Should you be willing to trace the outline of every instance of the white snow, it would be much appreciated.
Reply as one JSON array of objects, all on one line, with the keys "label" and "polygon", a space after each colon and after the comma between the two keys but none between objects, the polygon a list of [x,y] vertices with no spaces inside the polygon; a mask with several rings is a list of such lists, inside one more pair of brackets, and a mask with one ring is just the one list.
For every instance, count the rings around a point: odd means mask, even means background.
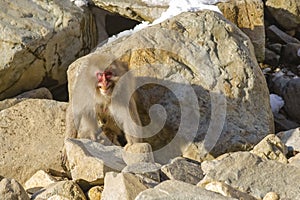
[{"label": "white snow", "polygon": [[186,0],[188,1],[184,0],[179,0],[171,2],[173,1],[171,0],[142,0],[142,2],[143,2],[150,6],[167,6],[171,4],[169,3],[174,4],[175,3],[185,2],[191,5],[197,5],[198,3],[207,4],[215,4],[219,2],[224,2],[227,0]]},{"label": "white snow", "polygon": [[161,16],[157,19],[152,22],[153,23],[147,22],[143,22],[135,27],[133,29],[124,31],[120,33],[109,38],[108,39],[107,43],[109,43],[117,39],[117,38],[130,35],[146,27],[154,25],[162,22],[183,12],[195,12],[201,10],[206,10],[204,9],[210,10],[221,13],[221,12],[216,5],[212,5],[221,2],[225,2],[228,0],[143,0],[143,2],[150,6],[164,6],[168,5],[169,6],[167,10],[161,14]]},{"label": "white snow", "polygon": [[168,6],[170,2],[170,0],[143,0],[141,1],[145,3],[149,6]]},{"label": "white snow", "polygon": [[217,6],[213,5],[224,0],[178,0],[170,0],[169,4],[169,8],[164,12],[163,12],[161,16],[153,22],[153,24],[157,24],[162,22],[165,20],[175,16],[183,12],[189,12],[187,11],[193,12],[201,10],[206,10],[204,9],[210,10],[221,13]]},{"label": "white snow", "polygon": [[78,7],[81,8],[83,6],[87,6],[88,4],[88,0],[69,0],[72,2]]},{"label": "white snow", "polygon": [[280,109],[284,106],[284,100],[282,99],[283,98],[275,94],[270,94],[270,99],[271,109],[273,113],[278,113]]}]

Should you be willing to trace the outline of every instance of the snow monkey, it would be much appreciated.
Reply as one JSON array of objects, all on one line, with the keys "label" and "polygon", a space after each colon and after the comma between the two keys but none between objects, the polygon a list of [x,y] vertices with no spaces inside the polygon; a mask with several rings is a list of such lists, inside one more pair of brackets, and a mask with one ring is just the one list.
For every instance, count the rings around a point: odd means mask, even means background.
[{"label": "snow monkey", "polygon": [[[85,138],[104,143],[111,142],[115,144],[123,146],[126,144],[141,142],[141,138],[137,137],[133,137],[130,133],[127,133],[124,127],[130,117],[138,126],[142,126],[138,115],[136,103],[136,95],[132,95],[129,102],[129,110],[130,116],[126,116],[124,110],[121,106],[123,105],[122,100],[124,99],[117,99],[117,103],[114,104],[113,110],[118,112],[113,116],[112,111],[112,103],[111,103],[113,91],[122,75],[128,72],[128,67],[124,62],[116,61],[107,66],[102,65],[101,59],[94,57],[94,61],[87,61],[87,64],[95,66],[96,67],[89,66],[80,71],[76,82],[73,87],[69,105],[66,116],[66,138]],[[125,94],[129,87],[135,87],[134,78],[131,79],[129,84],[122,86],[122,94]],[[63,149],[62,161],[63,167],[66,163],[66,153]],[[119,119],[121,118],[121,123],[117,124],[114,118],[116,114]]]}]

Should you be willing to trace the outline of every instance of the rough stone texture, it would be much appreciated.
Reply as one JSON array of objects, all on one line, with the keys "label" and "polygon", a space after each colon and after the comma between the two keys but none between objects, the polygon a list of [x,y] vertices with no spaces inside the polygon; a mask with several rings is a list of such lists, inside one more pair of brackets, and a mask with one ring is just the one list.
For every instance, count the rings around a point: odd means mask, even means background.
[{"label": "rough stone texture", "polygon": [[257,200],[257,199],[244,192],[239,191],[227,184],[222,182],[216,181],[208,181],[204,180],[206,181],[200,181],[197,185],[207,190],[215,192],[224,195],[222,196],[230,197],[242,200]]},{"label": "rough stone texture", "polygon": [[132,174],[128,173],[120,173],[110,172],[106,174],[104,182],[104,189],[101,198],[103,200],[111,200],[115,199],[122,200],[130,200],[135,199],[136,196],[142,191],[147,189],[147,187],[140,182],[139,178]]},{"label": "rough stone texture", "polygon": [[31,188],[44,187],[45,187],[53,183],[57,182],[57,180],[52,176],[47,173],[43,170],[40,170],[36,172],[30,179],[25,182],[24,186],[26,190]]},{"label": "rough stone texture", "polygon": [[264,15],[264,6],[262,0],[231,0],[224,2],[218,4],[219,9],[221,10],[225,17],[225,18],[229,20],[238,26],[250,39],[253,44],[255,50],[255,54],[258,61],[263,61],[265,57],[264,46],[265,48],[265,38]]},{"label": "rough stone texture", "polygon": [[143,177],[149,178],[159,182],[160,180],[160,171],[161,165],[156,163],[143,162],[139,162],[139,163],[132,164],[125,167],[122,171],[124,173],[133,173],[137,175],[141,175]]},{"label": "rough stone texture", "polygon": [[296,122],[300,124],[300,78],[298,77],[289,81],[286,85],[282,96],[284,100],[285,103],[283,108],[286,112],[288,116],[289,117]]},{"label": "rough stone texture", "polygon": [[60,151],[63,145],[65,128],[65,112],[67,105],[66,103],[58,102],[51,100],[30,99],[21,102],[7,109],[0,111],[0,142],[1,146],[0,157],[0,168],[1,174],[7,177],[12,177],[19,181],[22,184],[32,176],[37,170],[50,168],[58,170],[62,170],[60,164]]},{"label": "rough stone texture", "polygon": [[290,158],[289,157],[288,163],[289,161],[289,165],[292,165],[297,167],[300,168],[300,154],[299,153],[294,156]]},{"label": "rough stone texture", "polygon": [[72,181],[59,181],[61,182],[54,183],[43,189],[32,196],[32,200],[48,199],[65,200],[71,199],[82,200],[86,200],[86,198],[83,192],[79,186],[75,183]]},{"label": "rough stone texture", "polygon": [[265,48],[265,58],[264,63],[272,66],[277,66],[279,62],[280,56],[276,54],[276,53],[272,51],[267,48]]},{"label": "rough stone texture", "polygon": [[4,200],[27,200],[31,199],[29,197],[22,186],[14,179],[9,179],[5,178],[0,181],[0,198]]},{"label": "rough stone texture", "polygon": [[274,42],[275,43],[271,42],[273,43],[266,44],[268,48],[277,54],[280,55],[281,52],[282,44]]},{"label": "rough stone texture", "polygon": [[162,166],[161,170],[169,179],[173,180],[177,180],[196,185],[204,176],[201,167],[200,163],[194,163],[184,158],[178,157],[179,158],[172,159],[170,163],[166,165]]},{"label": "rough stone texture", "polygon": [[282,46],[282,50],[280,56],[281,59],[280,60],[281,63],[287,63],[291,65],[299,65],[300,63],[300,57],[298,52],[300,48],[300,42],[298,43],[291,43]]},{"label": "rough stone texture", "polygon": [[284,32],[274,25],[272,25],[267,28],[267,35],[270,40],[274,42],[277,42],[282,44],[295,43],[300,43],[300,41]]},{"label": "rough stone texture", "polygon": [[223,156],[217,160],[203,162],[201,166],[206,175],[203,180],[214,180],[224,182],[241,191],[246,192],[256,198],[262,198],[269,192],[275,192],[279,195],[281,199],[299,199],[300,197],[299,189],[300,185],[299,181],[300,175],[300,169],[296,167],[280,163],[276,161],[266,160],[248,152],[235,152],[237,153],[228,154]]},{"label": "rough stone texture", "polygon": [[190,184],[175,180],[167,180],[152,189],[148,189],[140,193],[135,199],[136,200],[174,200],[199,199],[203,199],[224,200],[232,200],[236,198],[234,198],[226,197],[221,195]]},{"label": "rough stone texture", "polygon": [[117,0],[92,0],[95,4],[95,5],[100,7],[111,12],[119,14],[129,18],[132,19],[139,21],[153,21],[158,18],[160,17],[161,13],[165,11],[167,9],[168,5],[162,6],[148,5],[141,0],[125,0],[121,1]]},{"label": "rough stone texture", "polygon": [[276,135],[272,134],[271,134],[267,136],[264,139],[256,145],[251,152],[251,153],[256,154],[256,155],[266,159],[275,160],[282,163],[287,163],[287,159],[285,155],[287,154],[287,149],[285,145]]},{"label": "rough stone texture", "polygon": [[[75,88],[87,91],[86,85],[80,85],[82,78],[95,79],[94,74],[99,63],[109,66],[113,61],[127,65],[135,74],[139,83],[150,81],[150,85],[144,85],[139,90],[140,103],[138,103],[141,119],[144,124],[149,124],[148,111],[153,104],[159,104],[164,106],[167,115],[164,127],[159,133],[143,140],[151,144],[157,162],[167,163],[169,159],[181,155],[185,150],[187,145],[194,139],[196,160],[212,148],[212,154],[218,155],[227,151],[246,149],[257,143],[269,133],[274,132],[273,117],[270,107],[269,95],[265,79],[256,61],[251,43],[248,37],[221,15],[210,11],[205,11],[194,13],[184,13],[160,24],[146,28],[130,36],[121,38],[100,48],[90,55],[81,58],[71,65],[68,72],[70,99]],[[162,122],[161,113],[155,113],[155,122]],[[84,100],[94,101],[92,94],[86,93]],[[119,85],[120,90],[127,91],[120,87],[128,85],[124,82]],[[93,102],[84,102],[88,105],[93,105]]]},{"label": "rough stone texture", "polygon": [[285,75],[277,74],[279,75],[273,74],[270,79],[269,85],[271,93],[274,93],[282,97],[282,95],[287,83],[292,79],[292,77]]},{"label": "rough stone texture", "polygon": [[101,198],[103,190],[103,186],[96,186],[92,187],[88,192],[88,196],[87,194],[89,200],[101,200]]},{"label": "rough stone texture", "polygon": [[274,113],[274,120],[276,128],[275,132],[283,131],[287,130],[294,129],[300,126],[300,124],[296,123],[297,122],[292,121],[285,116],[279,113]]},{"label": "rough stone texture", "polygon": [[53,87],[57,86],[66,82],[66,72],[68,65],[79,57],[88,53],[96,44],[96,31],[91,12],[85,12],[68,1],[36,1],[26,0],[22,1],[14,0],[4,0],[0,2],[0,29],[1,33],[0,38],[0,53],[1,57],[0,64],[0,99],[11,97],[21,92],[42,86]]},{"label": "rough stone texture", "polygon": [[10,99],[6,99],[2,101],[0,101],[0,111],[10,107],[20,102],[30,98],[37,99],[51,99],[53,98],[51,92],[46,88],[41,88],[33,90],[26,92],[25,92],[15,97]]},{"label": "rough stone texture", "polygon": [[[217,4],[219,8],[223,13],[226,19],[230,20],[238,26],[251,40],[254,46],[256,56],[259,61],[264,61],[265,30],[264,32],[264,17],[263,4],[262,0],[230,0],[226,2],[221,2]],[[159,6],[154,4],[148,5],[142,2],[144,0],[128,0],[124,1],[108,0],[92,0],[96,5],[102,8],[111,12],[117,13],[134,20],[141,21],[149,21],[151,22],[160,17],[163,12],[167,10],[169,4],[160,3],[164,5]]]},{"label": "rough stone texture", "polygon": [[270,192],[268,193],[267,193],[263,199],[264,200],[280,200],[280,197],[278,196],[279,195],[274,192]]},{"label": "rough stone texture", "polygon": [[293,129],[286,131],[277,133],[277,135],[286,146],[291,147],[292,147],[294,151],[299,151],[300,153],[300,128],[295,128],[297,129]]},{"label": "rough stone texture", "polygon": [[299,29],[300,23],[300,2],[297,0],[266,0],[265,5],[272,15],[281,26],[288,30],[295,29]]},{"label": "rough stone texture", "polygon": [[98,179],[103,178],[107,172],[114,171],[121,171],[126,165],[122,159],[122,148],[117,146],[105,146],[99,143],[86,139],[65,139],[65,145],[67,157],[71,174],[73,180],[82,179],[89,181],[94,181]]},{"label": "rough stone texture", "polygon": [[123,157],[124,161],[127,165],[129,165],[142,162],[147,162],[154,163],[154,159],[152,151],[151,145],[147,143],[133,143],[135,144],[126,145],[124,149]]}]

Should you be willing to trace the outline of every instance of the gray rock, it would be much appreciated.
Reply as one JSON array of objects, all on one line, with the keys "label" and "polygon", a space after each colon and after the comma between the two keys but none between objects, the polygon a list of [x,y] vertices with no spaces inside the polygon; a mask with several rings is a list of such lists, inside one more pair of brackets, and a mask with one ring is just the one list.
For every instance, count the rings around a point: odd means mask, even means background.
[{"label": "gray rock", "polygon": [[272,134],[271,134],[267,136],[264,139],[256,145],[251,152],[252,153],[256,155],[265,159],[275,160],[282,163],[287,163],[287,159],[285,155],[287,154],[287,149],[285,145],[276,135]]},{"label": "gray rock", "polygon": [[9,179],[5,178],[0,181],[0,198],[4,200],[27,200],[31,199],[29,197],[22,186],[14,179]]},{"label": "gray rock", "polygon": [[68,163],[69,163],[69,167],[73,180],[82,179],[89,181],[94,181],[98,179],[104,178],[106,173],[112,171],[121,171],[126,165],[122,158],[122,148],[117,146],[105,146],[99,143],[92,141],[88,139],[69,139],[71,138],[65,140],[65,145]]},{"label": "gray rock", "polygon": [[2,101],[0,101],[0,110],[3,110],[12,106],[20,102],[30,98],[35,99],[51,99],[53,98],[51,92],[46,88],[41,88],[37,89],[25,92],[15,97],[10,99],[6,99]]},{"label": "gray rock", "polygon": [[298,0],[266,0],[265,5],[272,15],[281,26],[288,30],[295,29],[299,28],[300,24],[300,4]]},{"label": "gray rock", "polygon": [[292,120],[300,124],[300,78],[298,77],[289,81],[286,85],[282,96],[284,100],[285,103],[283,108],[286,112],[288,116]]},{"label": "gray rock", "polygon": [[230,21],[238,26],[250,39],[253,45],[255,50],[255,54],[258,61],[261,62],[264,60],[265,56],[264,47],[265,49],[265,38],[264,15],[264,5],[262,0],[231,0],[223,2],[217,4],[226,19],[230,20]]},{"label": "gray rock", "polygon": [[172,159],[170,163],[166,165],[162,166],[161,170],[169,179],[173,180],[177,180],[196,185],[204,176],[201,167],[200,163],[198,164],[192,162],[187,160],[187,159],[181,157],[177,157],[179,158]]},{"label": "gray rock", "polygon": [[133,144],[128,144],[124,147],[123,158],[124,162],[128,165],[131,165],[136,163],[145,162],[154,163],[154,159],[151,145],[148,143],[135,143]]},{"label": "gray rock", "polygon": [[57,182],[57,179],[44,171],[45,170],[40,170],[36,172],[30,179],[25,182],[24,186],[27,191],[27,189],[36,188],[41,188],[46,187],[51,184]]},{"label": "gray rock", "polygon": [[[283,92],[285,88],[287,83],[292,79],[292,77],[285,75],[279,75],[273,74],[269,84],[270,86],[270,90],[274,92],[276,94],[282,97],[283,96]],[[279,73],[281,73],[280,71]]]},{"label": "gray rock", "polygon": [[0,139],[1,149],[0,153],[1,161],[0,168],[1,174],[7,177],[12,177],[16,179],[22,184],[32,176],[37,171],[41,169],[51,168],[59,171],[62,170],[61,166],[60,151],[63,146],[65,127],[65,114],[67,103],[60,102],[49,100],[30,99],[21,102],[7,109],[0,111]]},{"label": "gray rock", "polygon": [[224,195],[222,196],[230,197],[242,200],[244,199],[247,200],[258,200],[252,196],[251,196],[245,192],[242,192],[238,190],[223,182],[216,181],[210,180],[203,180],[205,181],[200,181],[197,185],[207,190],[215,192]]},{"label": "gray rock", "polygon": [[75,183],[72,181],[59,181],[61,182],[54,183],[50,185],[38,192],[33,195],[31,199],[34,200],[54,199],[61,200],[73,199],[80,200],[86,200],[86,198],[83,192],[79,186]]},{"label": "gray rock", "polygon": [[[191,143],[195,145],[194,153],[195,157],[201,157],[212,149],[212,155],[218,155],[228,151],[246,149],[257,143],[269,133],[274,131],[273,116],[270,108],[269,95],[265,79],[256,61],[252,45],[248,37],[221,15],[211,11],[204,11],[195,13],[184,13],[162,23],[142,30],[130,36],[120,38],[99,48],[93,53],[78,60],[71,65],[68,72],[70,98],[73,102],[73,88],[80,88],[84,91],[88,90],[85,85],[80,85],[80,78],[87,78],[85,71],[91,74],[89,80],[95,80],[93,71],[97,70],[97,64],[109,65],[114,61],[123,63],[136,75],[137,82],[143,86],[138,90],[139,98],[140,118],[145,125],[150,123],[148,112],[152,105],[159,104],[164,106],[166,114],[166,121],[162,129],[158,129],[158,134],[151,137],[149,129],[145,130],[146,135],[143,141],[151,144],[156,162],[167,163],[170,159],[183,154]],[[153,117],[155,128],[161,125],[162,109],[159,109]],[[123,99],[122,92],[116,92],[116,98],[118,102]],[[126,82],[120,82],[119,87],[120,91],[127,91],[121,86],[127,86]],[[86,93],[85,100],[93,100],[93,96]],[[92,101],[86,105],[93,105]]]},{"label": "gray rock", "polygon": [[297,167],[300,168],[300,154],[299,153],[294,156],[290,158],[289,157],[288,163],[289,161],[289,165],[292,165]]},{"label": "gray rock", "polygon": [[292,129],[290,130],[277,133],[277,135],[282,141],[286,146],[290,147],[295,151],[300,151],[300,128],[295,128],[297,129]]},{"label": "gray rock", "polygon": [[0,61],[0,99],[14,96],[21,92],[35,88],[41,85],[52,87],[66,83],[66,71],[69,64],[79,57],[88,53],[96,44],[96,32],[94,22],[91,14],[86,10],[85,12],[68,1],[35,1],[25,0],[21,2],[17,0],[5,0],[0,2],[0,28],[1,32],[0,39],[1,44],[0,49],[0,55],[2,59]]},{"label": "gray rock", "polygon": [[300,126],[300,124],[297,123],[288,119],[287,118],[287,117],[279,113],[274,113],[274,120],[276,128],[276,131],[275,132],[283,131],[287,130],[294,129]]},{"label": "gray rock", "polygon": [[300,185],[299,181],[300,175],[300,169],[296,167],[270,160],[266,160],[248,152],[238,152],[226,155],[225,155],[218,159],[213,161],[206,161],[201,164],[203,170],[206,175],[204,179],[221,181],[230,185],[257,198],[262,198],[269,192],[275,192],[279,195],[281,199],[299,199],[300,197],[299,189]]},{"label": "gray rock", "polygon": [[300,41],[284,32],[274,25],[272,25],[267,28],[267,34],[270,39],[274,42],[283,44],[294,43],[299,43]]},{"label": "gray rock", "polygon": [[165,11],[168,7],[168,5],[167,4],[163,6],[148,5],[141,0],[126,0],[122,1],[108,0],[92,0],[95,4],[97,6],[105,10],[107,10],[111,12],[119,14],[128,18],[133,19],[139,21],[153,21],[158,18],[160,17],[161,13]]},{"label": "gray rock", "polygon": [[[263,2],[260,0],[245,0],[241,1],[231,0],[218,3],[217,5],[224,14],[225,18],[236,24],[251,40],[254,46],[255,50],[255,54],[259,61],[263,61],[264,57],[264,50],[265,38],[263,6]],[[147,21],[151,22],[160,17],[163,12],[167,10],[169,6],[168,3],[160,2],[160,5],[153,3],[146,2],[142,0],[127,0],[123,1],[107,0],[92,0],[99,7],[114,13],[117,13],[126,17],[132,19],[142,22],[143,21]]]},{"label": "gray rock", "polygon": [[232,200],[236,198],[234,198],[226,197],[221,195],[190,184],[175,180],[167,180],[152,189],[148,189],[140,193],[135,199],[136,200],[185,200],[189,199],[198,200],[204,200],[208,199],[219,200]]},{"label": "gray rock", "polygon": [[140,182],[139,178],[132,174],[128,173],[120,173],[110,172],[106,174],[104,182],[104,189],[101,198],[103,200],[130,200],[135,199],[136,196],[141,192],[147,189],[147,187]]},{"label": "gray rock", "polygon": [[268,64],[272,66],[277,66],[279,62],[280,56],[276,54],[276,53],[272,51],[267,48],[265,48],[265,58],[264,63]]},{"label": "gray rock", "polygon": [[300,42],[298,43],[289,43],[285,45],[282,46],[282,49],[280,57],[280,62],[282,63],[286,63],[290,65],[292,64],[295,65],[300,65],[300,55],[298,55],[298,51],[300,51]]},{"label": "gray rock", "polygon": [[267,47],[271,50],[275,52],[276,54],[280,55],[282,46],[282,44],[278,43],[270,43],[272,44],[268,44]]},{"label": "gray rock", "polygon": [[140,163],[136,163],[131,165],[126,166],[122,171],[124,173],[133,173],[137,175],[142,175],[140,176],[145,177],[151,179],[152,179],[159,182],[160,180],[160,171],[161,165],[157,163],[153,163],[141,162]]}]

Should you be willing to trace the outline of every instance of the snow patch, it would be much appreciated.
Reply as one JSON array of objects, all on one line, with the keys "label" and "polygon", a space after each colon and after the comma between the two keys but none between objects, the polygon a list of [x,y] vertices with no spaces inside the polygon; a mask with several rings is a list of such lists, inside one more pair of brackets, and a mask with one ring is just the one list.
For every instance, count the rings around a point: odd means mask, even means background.
[{"label": "snow patch", "polygon": [[143,0],[141,1],[149,6],[168,6],[170,2],[170,0]]},{"label": "snow patch", "polygon": [[270,99],[271,109],[273,113],[278,113],[280,109],[284,106],[284,100],[278,95],[274,94],[270,94]]},{"label": "snow patch", "polygon": [[213,5],[224,0],[180,0],[182,1],[174,0],[170,0],[169,7],[166,11],[162,13],[161,17],[155,20],[154,20],[153,24],[157,24],[162,22],[183,12],[195,12],[201,10],[206,10],[204,9],[210,10],[221,13],[221,12],[217,6]]},{"label": "snow patch", "polygon": [[88,6],[88,0],[69,0],[72,2],[78,7],[80,8],[84,6]]},{"label": "snow patch", "polygon": [[121,37],[126,36],[128,36],[142,29],[162,22],[177,15],[178,15],[183,12],[194,12],[202,10],[210,10],[221,13],[222,14],[218,7],[212,4],[215,4],[219,2],[225,2],[229,0],[141,0],[148,5],[153,6],[153,5],[158,6],[164,6],[169,5],[168,9],[164,12],[163,12],[159,18],[154,20],[152,23],[145,21],[140,24],[139,24],[132,29],[121,32],[120,33],[109,38],[108,37],[107,43],[110,43]]}]

